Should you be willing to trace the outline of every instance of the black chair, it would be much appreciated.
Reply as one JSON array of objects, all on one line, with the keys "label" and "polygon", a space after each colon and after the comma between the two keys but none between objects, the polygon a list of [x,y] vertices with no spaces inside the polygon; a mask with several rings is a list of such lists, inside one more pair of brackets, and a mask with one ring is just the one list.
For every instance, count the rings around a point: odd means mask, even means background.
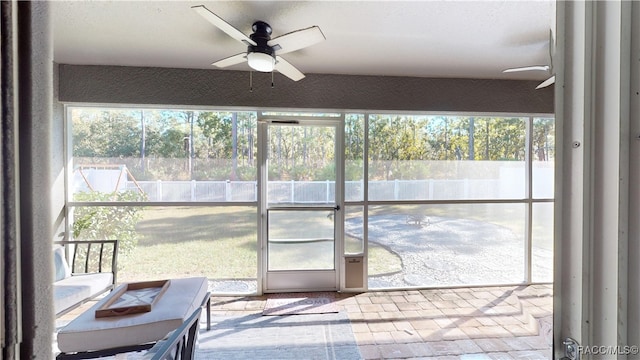
[{"label": "black chair", "polygon": [[203,307],[198,307],[190,317],[178,328],[168,335],[168,337],[156,343],[144,356],[144,360],[193,360],[195,356],[195,350],[197,338],[199,330],[199,318]]}]

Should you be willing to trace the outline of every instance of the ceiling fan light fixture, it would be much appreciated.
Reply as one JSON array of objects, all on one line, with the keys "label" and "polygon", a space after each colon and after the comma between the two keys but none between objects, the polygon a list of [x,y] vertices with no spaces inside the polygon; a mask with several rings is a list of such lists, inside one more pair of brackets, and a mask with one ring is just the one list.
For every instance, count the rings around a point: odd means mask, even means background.
[{"label": "ceiling fan light fixture", "polygon": [[255,70],[261,72],[272,72],[275,66],[275,62],[276,62],[274,57],[268,54],[259,52],[250,52],[247,56],[248,65]]}]

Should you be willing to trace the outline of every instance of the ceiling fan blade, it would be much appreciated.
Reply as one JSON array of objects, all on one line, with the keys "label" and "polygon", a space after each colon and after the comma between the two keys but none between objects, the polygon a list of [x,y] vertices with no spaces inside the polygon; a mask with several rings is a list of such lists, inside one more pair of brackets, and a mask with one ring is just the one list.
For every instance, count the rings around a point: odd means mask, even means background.
[{"label": "ceiling fan blade", "polygon": [[275,48],[278,54],[283,54],[301,49],[318,43],[326,39],[324,35],[318,26],[313,26],[308,28],[298,30],[279,36],[268,41],[267,44]]},{"label": "ceiling fan blade", "polygon": [[191,7],[208,21],[231,37],[248,45],[257,45],[256,42],[243,33],[209,10],[203,5],[199,5]]},{"label": "ceiling fan blade", "polygon": [[555,75],[552,76],[537,86],[536,89],[540,89],[548,86],[555,83]]},{"label": "ceiling fan blade", "polygon": [[515,68],[511,68],[509,69],[503,70],[503,73],[517,72],[528,71],[548,71],[550,70],[550,66],[546,65],[538,65],[536,66],[531,66]]},{"label": "ceiling fan blade", "polygon": [[292,65],[288,62],[279,56],[276,56],[276,60],[275,69],[276,70],[285,76],[295,81],[300,80],[306,76]]},{"label": "ceiling fan blade", "polygon": [[217,67],[222,68],[246,62],[246,53],[243,52],[217,61],[212,64],[213,65]]}]

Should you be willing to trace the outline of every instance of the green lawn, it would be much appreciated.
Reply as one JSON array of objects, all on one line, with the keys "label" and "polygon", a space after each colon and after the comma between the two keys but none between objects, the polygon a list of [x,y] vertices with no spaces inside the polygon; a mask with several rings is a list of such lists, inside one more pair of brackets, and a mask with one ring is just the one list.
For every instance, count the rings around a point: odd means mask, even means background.
[{"label": "green lawn", "polygon": [[[186,207],[148,207],[143,210],[143,217],[137,226],[139,242],[130,255],[120,257],[119,282],[136,281],[163,278],[193,276],[205,276],[211,279],[257,279],[257,248],[256,209],[252,207]],[[417,213],[432,216],[467,218],[495,223],[509,228],[517,234],[524,234],[524,204],[494,204],[460,205],[450,205],[394,206],[372,206],[369,215]],[[279,238],[309,238],[326,236],[321,233],[331,227],[331,219],[322,217],[311,220],[288,212],[289,218],[281,218],[282,225],[276,234]],[[385,274],[401,270],[402,264],[400,258],[389,250],[369,242],[369,275]],[[551,208],[542,206],[534,214],[533,238],[535,247],[552,249],[552,217]],[[362,247],[362,240],[346,236],[345,247],[348,251],[358,253]],[[357,212],[350,212],[348,216],[362,216]],[[294,229],[287,232],[286,228]]]},{"label": "green lawn", "polygon": [[257,263],[257,233],[254,225],[256,217],[255,209],[246,207],[149,207],[143,211],[143,218],[137,225],[139,241],[133,252],[120,260],[120,281],[128,281],[170,277],[203,276],[220,279],[237,278],[256,279]]},{"label": "green lawn", "polygon": [[[119,282],[137,281],[164,278],[192,276],[205,276],[211,279],[257,279],[257,250],[256,209],[251,207],[147,207],[143,212],[143,217],[136,227],[139,240],[134,250],[128,255],[120,258]],[[369,275],[401,270],[401,260],[394,254],[378,246],[369,246],[371,265]],[[327,219],[319,219],[317,223],[306,221],[297,215],[281,221],[293,229],[289,234],[280,233],[280,236],[314,237],[313,228],[321,232],[332,223]],[[360,241],[347,238],[347,248],[354,246],[349,244]],[[319,226],[325,221],[327,226]]]}]

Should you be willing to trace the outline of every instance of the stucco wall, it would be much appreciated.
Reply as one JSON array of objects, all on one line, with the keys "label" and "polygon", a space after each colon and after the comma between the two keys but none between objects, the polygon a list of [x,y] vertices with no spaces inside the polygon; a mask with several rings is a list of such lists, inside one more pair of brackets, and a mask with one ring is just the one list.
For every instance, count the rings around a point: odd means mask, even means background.
[{"label": "stucco wall", "polygon": [[[52,107],[52,114],[51,119],[52,123],[51,132],[51,147],[50,180],[52,189],[51,200],[51,219],[53,226],[53,235],[56,240],[63,240],[58,235],[64,231],[65,205],[65,188],[64,177],[65,173],[64,140],[65,133],[64,114],[64,106],[55,100]],[[53,99],[58,99],[58,77],[57,64],[53,64]]]},{"label": "stucco wall", "polygon": [[51,141],[51,135],[54,130],[52,121],[53,55],[49,7],[46,2],[18,2],[19,57],[20,65],[18,70],[20,82],[18,88],[20,122],[19,126],[20,214],[21,289],[22,299],[22,331],[21,358],[40,359],[51,359],[51,335],[54,330],[52,304],[53,261],[51,250],[52,233],[51,208],[51,198],[53,182],[51,168],[52,154],[59,151]]},{"label": "stucco wall", "polygon": [[517,81],[470,79],[445,79],[307,74],[301,81],[295,82],[275,73],[275,84],[271,89],[271,74],[253,72],[253,91],[250,91],[250,74],[246,71],[100,66],[60,65],[59,101],[67,102],[176,105],[266,108],[290,108],[356,110],[443,111],[472,112],[553,113],[553,87],[535,90],[538,81]]}]

